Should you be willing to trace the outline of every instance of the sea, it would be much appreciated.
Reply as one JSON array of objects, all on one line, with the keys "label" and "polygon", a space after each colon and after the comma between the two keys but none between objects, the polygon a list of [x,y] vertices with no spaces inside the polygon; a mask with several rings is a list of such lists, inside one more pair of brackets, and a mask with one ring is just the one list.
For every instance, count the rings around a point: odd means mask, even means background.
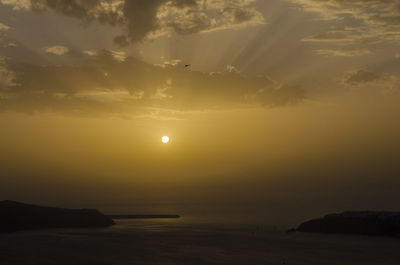
[{"label": "sea", "polygon": [[117,265],[223,265],[227,264],[238,265],[255,265],[259,264],[288,265],[400,265],[400,240],[395,238],[347,235],[332,235],[301,233],[289,233],[277,227],[258,223],[249,223],[225,222],[217,220],[183,216],[177,219],[128,219],[116,220],[116,225],[107,228],[81,229],[51,229],[32,231],[25,231],[9,234],[0,235],[0,265],[7,265]]}]

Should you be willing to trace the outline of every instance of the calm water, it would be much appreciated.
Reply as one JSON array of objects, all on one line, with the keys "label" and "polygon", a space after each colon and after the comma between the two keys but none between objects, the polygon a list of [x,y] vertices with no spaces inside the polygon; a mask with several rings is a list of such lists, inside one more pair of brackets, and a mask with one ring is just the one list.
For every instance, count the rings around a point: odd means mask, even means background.
[{"label": "calm water", "polygon": [[125,264],[151,265],[160,264],[179,264],[183,265],[200,264],[211,264],[215,265],[232,264],[252,265],[257,264],[283,264],[292,265],[309,264],[367,265],[371,264],[382,265],[400,265],[400,240],[395,239],[357,236],[346,236],[307,234],[302,233],[289,235],[270,226],[212,223],[192,218],[182,218],[167,220],[121,220],[113,227],[102,229],[65,229],[34,231],[28,231],[0,236],[0,264],[18,264],[23,265],[38,264],[42,265],[51,264],[86,265],[97,264],[110,264],[114,265]]}]

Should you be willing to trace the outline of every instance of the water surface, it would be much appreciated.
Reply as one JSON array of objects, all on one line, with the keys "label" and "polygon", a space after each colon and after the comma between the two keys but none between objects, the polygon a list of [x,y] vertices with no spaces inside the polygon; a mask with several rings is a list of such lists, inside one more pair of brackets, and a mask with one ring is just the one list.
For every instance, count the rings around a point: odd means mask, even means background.
[{"label": "water surface", "polygon": [[142,265],[169,264],[190,265],[194,264],[203,265],[211,264],[216,265],[232,264],[251,265],[257,264],[318,265],[328,264],[333,265],[396,265],[400,264],[400,240],[390,238],[374,237],[308,234],[301,233],[293,234],[287,234],[271,226],[212,223],[186,218],[179,219],[125,220],[118,220],[115,226],[102,229],[63,229],[32,231],[27,231],[0,236],[0,265],[11,265],[51,264],[68,265],[98,265],[105,264],[120,265],[137,264]]}]

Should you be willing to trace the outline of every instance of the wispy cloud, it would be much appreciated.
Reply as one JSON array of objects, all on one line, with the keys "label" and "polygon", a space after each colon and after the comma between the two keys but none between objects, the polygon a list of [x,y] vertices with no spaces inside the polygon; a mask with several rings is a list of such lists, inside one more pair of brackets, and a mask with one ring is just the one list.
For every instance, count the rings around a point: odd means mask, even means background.
[{"label": "wispy cloud", "polygon": [[0,31],[6,31],[10,29],[10,27],[2,23],[0,23]]},{"label": "wispy cloud", "polygon": [[399,2],[395,0],[310,0],[289,0],[301,6],[304,11],[311,12],[318,14],[320,19],[342,21],[351,19],[353,27],[348,27],[340,31],[332,31],[314,36],[305,39],[311,41],[323,41],[356,40],[365,43],[374,43],[386,41],[400,42],[400,15]]},{"label": "wispy cloud", "polygon": [[0,57],[0,99],[2,98],[1,95],[1,91],[5,91],[9,89],[14,86],[14,74],[10,71],[9,71],[7,67],[5,58],[1,56]]},{"label": "wispy cloud", "polygon": [[48,53],[56,55],[63,55],[69,52],[69,48],[68,48],[64,46],[56,45],[58,46],[50,46],[44,47],[45,52]]},{"label": "wispy cloud", "polygon": [[349,48],[336,48],[334,49],[319,49],[314,51],[316,54],[329,56],[344,57],[350,57],[367,55],[371,55],[372,53],[373,52],[367,49]]},{"label": "wispy cloud", "polygon": [[13,7],[14,10],[26,10],[30,9],[31,5],[31,0],[0,0],[0,3],[5,5],[9,5]]}]

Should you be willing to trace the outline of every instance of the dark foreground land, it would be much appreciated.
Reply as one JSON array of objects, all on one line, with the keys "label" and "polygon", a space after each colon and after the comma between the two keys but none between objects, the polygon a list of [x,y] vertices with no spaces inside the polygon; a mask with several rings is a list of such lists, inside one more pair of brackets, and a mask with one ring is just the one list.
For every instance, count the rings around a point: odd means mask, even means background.
[{"label": "dark foreground land", "polygon": [[283,232],[271,231],[261,226],[245,225],[226,225],[198,224],[185,218],[177,219],[125,220],[117,220],[117,225],[106,228],[86,229],[56,229],[32,231],[23,231],[11,234],[0,235],[0,265],[15,265],[19,264],[28,265],[38,264],[45,265],[110,265],[130,265],[134,264],[143,265],[247,265],[283,265],[400,265],[400,240],[393,238],[344,235],[331,235],[300,233],[288,234]]},{"label": "dark foreground land", "polygon": [[113,220],[94,209],[70,209],[51,207],[47,207],[28,204],[11,201],[0,201],[0,234],[14,232],[21,230],[26,230],[52,228],[59,228],[72,227],[76,228],[83,227],[106,227],[114,224]]},{"label": "dark foreground land", "polygon": [[325,215],[323,218],[309,220],[303,223],[298,227],[297,231],[304,232],[335,234],[353,234],[375,236],[379,236],[400,237],[400,212],[368,211],[347,211],[342,213]]}]

